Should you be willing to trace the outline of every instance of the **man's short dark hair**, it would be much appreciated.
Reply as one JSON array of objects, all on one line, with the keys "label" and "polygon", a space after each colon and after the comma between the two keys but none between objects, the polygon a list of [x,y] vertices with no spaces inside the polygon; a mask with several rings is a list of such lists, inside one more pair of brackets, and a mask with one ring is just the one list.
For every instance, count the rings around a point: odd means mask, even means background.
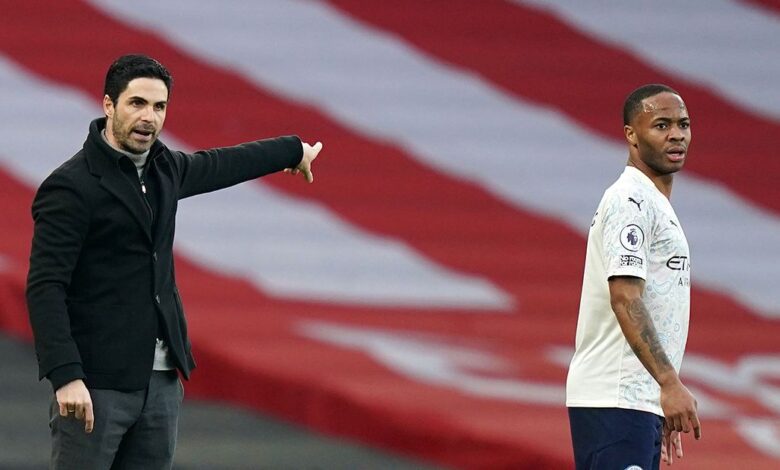
[{"label": "man's short dark hair", "polygon": [[148,56],[139,54],[128,54],[117,58],[111,65],[107,71],[104,88],[104,95],[108,95],[112,102],[116,104],[119,96],[127,87],[129,82],[137,78],[150,78],[162,80],[166,86],[169,96],[173,83],[173,78],[167,69],[158,61]]},{"label": "man's short dark hair", "polygon": [[641,109],[642,105],[641,102],[645,99],[664,92],[668,92],[679,95],[679,93],[667,85],[659,84],[647,84],[636,89],[625,99],[623,110],[623,119],[624,125],[628,125]]}]

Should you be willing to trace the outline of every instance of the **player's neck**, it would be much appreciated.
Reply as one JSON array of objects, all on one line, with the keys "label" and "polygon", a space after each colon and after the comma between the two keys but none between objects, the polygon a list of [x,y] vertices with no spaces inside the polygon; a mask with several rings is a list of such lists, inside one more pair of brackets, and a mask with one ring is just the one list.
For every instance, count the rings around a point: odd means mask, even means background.
[{"label": "player's neck", "polygon": [[644,164],[641,160],[637,163],[633,159],[629,158],[627,165],[636,168],[649,178],[656,187],[667,199],[671,199],[671,194],[673,182],[673,173],[664,174],[660,174],[656,172],[651,168]]},{"label": "player's neck", "polygon": [[651,179],[655,185],[659,190],[667,199],[671,199],[671,194],[673,182],[673,174],[668,174],[666,175],[661,175],[655,178],[651,177]]}]

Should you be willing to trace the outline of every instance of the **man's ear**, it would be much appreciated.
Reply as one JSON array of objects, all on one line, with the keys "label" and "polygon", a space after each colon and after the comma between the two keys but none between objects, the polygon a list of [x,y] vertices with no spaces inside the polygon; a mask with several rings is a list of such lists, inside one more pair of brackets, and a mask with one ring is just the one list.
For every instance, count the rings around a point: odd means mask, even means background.
[{"label": "man's ear", "polygon": [[104,95],[102,106],[103,108],[104,114],[107,118],[111,118],[113,117],[114,109],[114,104],[110,97],[108,95]]},{"label": "man's ear", "polygon": [[631,146],[636,147],[638,143],[636,134],[632,126],[628,125],[624,125],[624,134],[627,141]]}]

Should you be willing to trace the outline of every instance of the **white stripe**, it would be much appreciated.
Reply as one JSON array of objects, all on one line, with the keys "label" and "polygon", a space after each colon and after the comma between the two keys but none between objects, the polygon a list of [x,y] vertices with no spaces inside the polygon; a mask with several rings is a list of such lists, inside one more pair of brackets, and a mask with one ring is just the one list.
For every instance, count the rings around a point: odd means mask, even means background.
[{"label": "white stripe", "polygon": [[524,0],[513,0],[519,4],[526,4],[549,10],[571,24],[600,39],[628,50],[654,66],[691,81],[710,87],[737,104],[776,120],[780,119],[780,88],[776,85],[780,74],[780,22],[777,17],[738,1],[722,0],[666,0],[640,1]]},{"label": "white stripe", "polygon": [[745,418],[737,421],[737,430],[744,436],[748,437],[747,441],[754,447],[773,457],[780,459],[780,423],[777,419],[769,418]]},{"label": "white stripe", "polygon": [[467,308],[507,308],[511,303],[508,297],[486,281],[454,273],[432,263],[402,243],[361,231],[340,220],[325,208],[317,204],[287,197],[265,185],[241,185],[205,196],[182,201],[177,224],[177,247],[190,258],[203,263],[212,268],[242,275],[256,281],[268,294],[302,300],[343,302],[392,306],[462,307]]},{"label": "white stripe", "polygon": [[[320,205],[287,197],[266,186],[250,183],[212,194],[183,201],[178,220],[177,248],[198,262],[231,275],[243,275],[272,296],[320,301],[395,306],[456,307],[495,309],[507,308],[511,303],[510,298],[485,280],[452,272],[436,265],[401,243],[356,230]],[[90,121],[102,113],[93,100],[65,88],[49,84],[18,69],[4,58],[0,57],[0,137],[0,163],[33,187],[37,186],[52,170],[81,147]]]},{"label": "white stripe", "polygon": [[470,395],[486,398],[555,406],[561,406],[565,400],[564,386],[558,384],[524,380],[516,375],[516,368],[511,363],[485,351],[458,344],[449,344],[445,339],[412,333],[376,329],[360,328],[321,322],[307,322],[298,324],[296,328],[301,335],[330,344],[362,352],[400,375],[413,381],[440,387],[451,388]]},{"label": "white stripe", "polygon": [[[320,107],[339,121],[370,136],[397,143],[411,151],[414,156],[437,169],[477,183],[513,204],[558,218],[584,235],[602,192],[620,173],[627,154],[625,147],[595,136],[555,111],[526,103],[496,90],[477,77],[437,63],[411,49],[395,37],[365,27],[320,2],[283,0],[210,2],[141,0],[130,3],[119,0],[92,1],[123,21],[131,21],[168,36],[172,42],[202,58],[243,72],[260,86],[269,88],[289,98]],[[780,290],[771,284],[780,263],[780,220],[771,214],[754,208],[724,188],[681,174],[676,181],[674,200],[693,248],[694,281],[700,286],[728,293],[767,317],[780,317]],[[747,233],[758,241],[746,244]],[[707,158],[694,153],[690,158]]]}]

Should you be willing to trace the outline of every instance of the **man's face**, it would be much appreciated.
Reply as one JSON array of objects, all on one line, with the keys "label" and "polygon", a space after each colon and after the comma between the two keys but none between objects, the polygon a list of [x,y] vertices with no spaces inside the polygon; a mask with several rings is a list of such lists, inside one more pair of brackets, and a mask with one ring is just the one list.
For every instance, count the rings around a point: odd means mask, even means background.
[{"label": "man's face", "polygon": [[151,78],[137,78],[130,81],[115,103],[106,95],[103,101],[104,111],[107,117],[106,134],[107,138],[111,144],[125,151],[136,154],[140,154],[149,150],[161,131],[166,117],[168,94],[168,89],[162,80]]},{"label": "man's face", "polygon": [[630,144],[638,150],[639,162],[633,162],[643,170],[649,170],[657,176],[675,173],[683,167],[687,155],[687,151],[691,138],[690,121],[686,107],[680,96],[669,92],[664,92],[647,98],[642,101],[643,108],[626,128],[626,135]]}]

